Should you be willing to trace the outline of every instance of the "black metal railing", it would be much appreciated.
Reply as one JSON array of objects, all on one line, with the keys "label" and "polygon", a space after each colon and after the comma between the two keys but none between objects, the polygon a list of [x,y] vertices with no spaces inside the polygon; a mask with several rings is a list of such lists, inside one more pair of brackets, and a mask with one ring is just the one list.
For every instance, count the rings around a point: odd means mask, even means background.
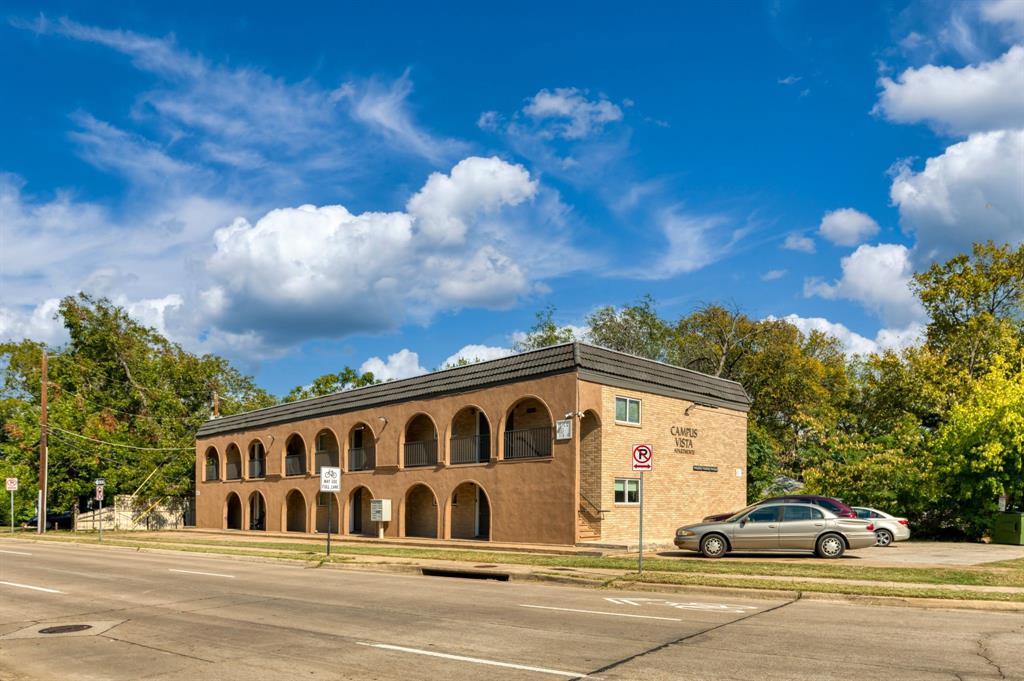
[{"label": "black metal railing", "polygon": [[487,434],[451,437],[451,464],[461,464],[487,462],[490,457],[490,438]]},{"label": "black metal railing", "polygon": [[409,467],[432,466],[437,464],[437,440],[428,440],[426,441],[406,442],[404,450],[404,466]]},{"label": "black metal railing", "polygon": [[226,471],[225,480],[236,480],[241,479],[241,461],[228,461],[226,465]]},{"label": "black metal railing", "polygon": [[516,459],[551,456],[552,450],[552,427],[547,427],[512,430],[505,431],[505,446],[504,459]]},{"label": "black metal railing", "polygon": [[303,464],[303,458],[298,455],[288,455],[285,459],[285,475],[301,475],[305,473],[305,468]]},{"label": "black metal railing", "polygon": [[250,459],[249,464],[249,478],[253,479],[265,477],[265,458],[260,458],[258,459]]},{"label": "black metal railing", "polygon": [[355,448],[350,448],[348,455],[348,471],[374,470],[375,466],[375,447],[371,447]]},{"label": "black metal railing", "polygon": [[315,471],[318,475],[322,466],[335,467],[339,467],[339,452],[332,450],[323,450],[315,452]]},{"label": "black metal railing", "polygon": [[207,464],[205,471],[205,480],[210,481],[217,480],[219,477],[217,464]]}]

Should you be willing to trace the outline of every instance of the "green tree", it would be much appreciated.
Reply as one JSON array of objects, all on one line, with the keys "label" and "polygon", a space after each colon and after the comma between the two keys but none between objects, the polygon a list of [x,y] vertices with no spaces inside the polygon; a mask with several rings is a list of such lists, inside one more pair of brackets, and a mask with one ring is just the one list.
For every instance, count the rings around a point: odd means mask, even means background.
[{"label": "green tree", "polygon": [[600,308],[589,315],[587,319],[590,340],[596,345],[642,357],[662,361],[668,358],[672,329],[657,315],[653,298],[647,294],[636,303],[618,308],[607,306]]},{"label": "green tree", "polygon": [[375,378],[372,372],[359,373],[350,367],[346,366],[340,372],[324,374],[316,378],[308,385],[295,387],[283,398],[282,402],[288,402],[341,392],[347,390],[380,383],[381,381]]},{"label": "green tree", "polygon": [[770,330],[774,322],[752,320],[738,309],[715,304],[707,304],[676,322],[670,342],[668,362],[722,378],[737,379],[742,375],[742,363],[755,349],[758,338]]},{"label": "green tree", "polygon": [[914,275],[912,286],[928,313],[927,341],[930,347],[947,355],[951,364],[965,370],[972,378],[981,375],[994,355],[1017,351],[1024,337],[1024,244],[1012,250],[1009,244],[998,246],[990,242],[973,244],[971,255],[961,254],[943,263],[935,263],[927,270]]},{"label": "green tree", "polygon": [[536,322],[524,336],[513,344],[515,352],[523,352],[577,340],[572,328],[568,326],[560,326],[554,321],[555,307],[550,305],[535,314]]}]

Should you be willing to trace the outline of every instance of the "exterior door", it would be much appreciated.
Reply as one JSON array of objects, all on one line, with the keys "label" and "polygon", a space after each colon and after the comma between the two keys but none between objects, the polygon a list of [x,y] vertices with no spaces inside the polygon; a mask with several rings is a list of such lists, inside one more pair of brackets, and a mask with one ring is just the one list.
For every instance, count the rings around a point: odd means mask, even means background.
[{"label": "exterior door", "polygon": [[780,549],[799,549],[814,550],[818,535],[825,529],[825,519],[822,511],[811,506],[798,504],[783,506],[783,518],[780,524],[779,537]]},{"label": "exterior door", "polygon": [[781,506],[764,506],[751,511],[746,517],[736,523],[733,532],[732,545],[735,550],[752,549],[775,549],[779,547],[779,531],[781,512]]}]

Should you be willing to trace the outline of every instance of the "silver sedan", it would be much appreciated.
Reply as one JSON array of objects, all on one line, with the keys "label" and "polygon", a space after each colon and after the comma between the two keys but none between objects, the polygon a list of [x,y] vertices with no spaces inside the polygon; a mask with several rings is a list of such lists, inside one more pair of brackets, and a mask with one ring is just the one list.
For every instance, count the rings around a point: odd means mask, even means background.
[{"label": "silver sedan", "polygon": [[907,541],[910,537],[909,521],[905,518],[896,516],[868,507],[852,507],[859,518],[868,520],[874,524],[875,528],[876,545],[882,547],[890,546],[894,542]]},{"label": "silver sedan", "polygon": [[677,530],[674,544],[681,549],[698,551],[708,558],[718,558],[730,551],[789,551],[812,552],[823,558],[840,558],[846,551],[874,546],[876,539],[872,522],[865,520],[839,517],[826,509],[808,504],[765,504],[752,509],[748,508],[723,521],[688,525]]}]

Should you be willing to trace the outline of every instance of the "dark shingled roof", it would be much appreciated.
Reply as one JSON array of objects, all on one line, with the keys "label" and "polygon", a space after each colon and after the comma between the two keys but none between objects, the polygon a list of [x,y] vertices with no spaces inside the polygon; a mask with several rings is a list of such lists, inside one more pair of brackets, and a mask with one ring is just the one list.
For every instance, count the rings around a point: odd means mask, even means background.
[{"label": "dark shingled roof", "polygon": [[702,404],[749,411],[750,398],[739,383],[644,358],[578,342],[551,346],[498,359],[442,370],[411,378],[398,380],[214,419],[202,425],[197,434],[198,438],[270,425],[365,409],[370,407],[460,393],[562,373],[577,372],[582,380],[689,400]]}]

